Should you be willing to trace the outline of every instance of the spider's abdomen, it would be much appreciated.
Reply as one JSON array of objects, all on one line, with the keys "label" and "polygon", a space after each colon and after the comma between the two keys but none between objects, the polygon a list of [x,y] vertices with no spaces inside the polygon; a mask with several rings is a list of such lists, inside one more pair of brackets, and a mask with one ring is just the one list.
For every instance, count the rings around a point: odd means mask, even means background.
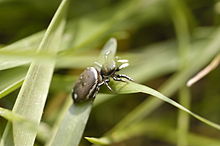
[{"label": "spider's abdomen", "polygon": [[76,83],[73,89],[72,96],[74,103],[78,103],[86,101],[92,99],[94,99],[96,94],[98,91],[98,85],[100,81],[100,77],[99,73],[96,69],[95,67],[88,67],[87,69],[83,71],[80,75],[80,77],[76,82]]}]

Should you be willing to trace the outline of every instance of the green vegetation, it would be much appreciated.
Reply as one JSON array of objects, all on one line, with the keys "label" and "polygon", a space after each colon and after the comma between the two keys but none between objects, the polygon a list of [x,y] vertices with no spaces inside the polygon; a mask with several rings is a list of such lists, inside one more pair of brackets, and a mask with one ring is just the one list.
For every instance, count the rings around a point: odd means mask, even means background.
[{"label": "green vegetation", "polygon": [[[0,121],[0,146],[44,146],[69,146],[80,145],[84,146],[93,144],[104,145],[118,144],[131,145],[157,145],[168,146],[172,145],[185,146],[189,145],[198,146],[219,146],[220,126],[219,107],[220,99],[219,86],[220,79],[219,74],[220,30],[218,26],[220,9],[219,2],[183,0],[111,0],[77,1],[65,0],[59,1],[27,0],[17,1],[13,0],[7,1],[2,0],[0,4]],[[131,66],[119,71],[131,77],[136,81],[126,83],[111,81],[110,85],[115,92],[111,92],[103,85],[95,101],[77,105],[72,103],[71,92],[75,81],[86,66],[93,66],[102,51],[103,45],[112,37],[116,38],[118,46],[116,55],[123,59],[128,59]],[[202,70],[206,75],[201,79],[196,81],[189,87],[187,82]]]}]

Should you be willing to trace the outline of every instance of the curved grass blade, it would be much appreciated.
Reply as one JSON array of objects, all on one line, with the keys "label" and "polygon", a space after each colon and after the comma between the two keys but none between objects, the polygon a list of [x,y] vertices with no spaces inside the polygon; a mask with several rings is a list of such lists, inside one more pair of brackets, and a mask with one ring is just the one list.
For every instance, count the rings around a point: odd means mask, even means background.
[{"label": "curved grass blade", "polygon": [[[188,62],[192,62],[188,68],[176,74],[163,85],[161,87],[159,91],[164,94],[168,96],[170,96],[175,93],[176,90],[183,85],[185,85],[185,82],[194,74],[201,68],[209,62],[220,50],[219,46],[220,44],[220,29],[218,29],[218,31],[213,35],[212,35],[214,39],[209,42],[209,43],[204,46],[206,46],[203,51],[199,51],[192,56],[190,56],[190,61]],[[163,101],[156,98],[151,97],[147,99],[137,107],[131,112],[123,119],[112,129],[107,133],[109,134],[113,132],[124,128],[136,122],[140,121],[163,103]],[[201,44],[197,46],[201,48],[205,45]],[[196,62],[195,63],[195,58],[197,58]]]},{"label": "curved grass blade", "polygon": [[[72,103],[69,101],[70,97],[68,97],[68,100],[63,108],[64,108],[62,113],[61,111],[60,117],[54,125],[53,127],[52,138],[47,142],[47,146],[51,146],[52,144],[53,143],[55,145],[61,141],[62,141],[63,136],[62,136],[63,134],[68,136],[71,135],[72,135],[72,140],[78,141],[76,137],[76,139],[74,138],[76,133],[73,129],[71,132],[73,133],[68,133],[65,126],[71,126],[66,123],[71,123],[72,126],[75,123],[75,125],[78,125],[83,123],[85,124],[86,122],[82,120],[82,121],[75,119],[75,121],[74,120],[74,119],[70,117],[75,115],[67,114],[64,113],[70,112],[66,110],[68,110],[68,109]],[[156,49],[160,52],[166,52],[165,58],[163,55],[162,54],[158,56],[159,57],[155,60],[159,59],[164,58],[167,60],[166,58],[171,58],[171,56],[175,56],[174,53],[175,52],[166,51],[166,47],[165,49],[164,46],[169,46],[170,49],[170,42],[169,45],[162,45],[156,46],[151,48],[151,53],[148,51],[144,54],[145,56],[154,53],[152,52],[157,53],[157,52],[158,51],[154,52]],[[95,106],[113,97],[113,95],[106,95],[98,94],[94,103],[94,107]],[[166,64],[161,65],[160,70],[162,69],[165,72],[170,72],[170,71],[167,66],[173,66],[174,63],[176,67],[177,61],[176,59],[171,59],[175,61],[174,62],[172,61],[161,61]],[[148,71],[156,68],[149,67],[149,65],[156,64],[157,64],[158,61],[152,60],[152,59],[150,60],[154,62],[152,63],[147,64],[143,67],[143,66],[142,63],[140,63],[142,67],[140,67],[139,71],[143,71],[143,69],[144,67],[145,71],[146,73],[146,68],[148,68],[147,71]],[[72,122],[63,120],[62,122],[62,120],[65,115],[65,119],[69,119],[73,120]],[[156,69],[155,71],[156,73],[161,72]],[[71,145],[72,144],[70,140],[69,145]],[[147,76],[146,76],[146,78],[151,78]],[[138,80],[142,80],[143,82],[143,78]],[[156,76],[154,73],[154,77]],[[58,136],[56,136],[56,132]],[[67,117],[68,115],[69,117],[69,118]],[[82,129],[84,128],[82,127],[81,127]],[[145,66],[147,65],[148,67]],[[167,71],[165,70],[168,69]],[[150,76],[152,77],[151,74]],[[65,106],[68,105],[67,107]],[[54,142],[53,141],[57,140]],[[161,48],[162,46],[162,50]],[[131,72],[130,70],[129,72]],[[87,114],[89,114],[88,112]],[[61,124],[61,128],[60,126]],[[73,126],[72,128],[74,128]],[[59,128],[59,132],[58,130]]]},{"label": "curved grass blade", "polygon": [[[55,65],[55,61],[48,62],[44,64],[38,62],[36,59],[31,65],[29,69],[24,83],[20,91],[17,99],[15,104],[13,108],[13,112],[17,113],[23,116],[29,120],[34,122],[39,123],[43,112],[43,110],[48,92],[51,79],[53,71]],[[62,35],[63,30],[65,25],[65,15],[67,8],[68,4],[68,0],[63,0],[57,11],[54,16],[48,28],[40,45],[39,44],[38,53],[42,50],[50,52],[56,53],[59,47],[61,41]],[[38,130],[32,131],[28,127],[24,126],[14,123],[8,123],[4,132],[3,137],[1,141],[1,146],[10,146],[14,145],[23,146],[29,146],[33,145]]]},{"label": "curved grass blade", "polygon": [[[177,61],[176,59],[170,59],[173,60],[174,60],[174,62],[172,61],[169,62],[169,61],[163,61],[169,64],[166,64],[169,66],[173,64],[176,64],[173,66],[176,66],[176,67],[173,68],[176,68],[177,67]],[[74,133],[72,129],[73,134],[72,132],[71,134],[66,132],[65,134],[66,129],[65,131],[64,129],[66,128],[59,128],[60,131],[58,133],[58,135],[60,135],[59,133],[62,132],[62,134],[69,135],[67,134],[73,135]],[[167,60],[166,58],[170,58],[169,59],[172,57],[170,56],[175,56],[174,52],[171,52],[166,55],[165,60]],[[161,65],[166,68],[167,68],[165,63],[164,65]],[[59,139],[59,136],[56,136],[56,139]],[[69,115],[67,116],[71,116],[70,114],[66,114],[66,116]],[[69,142],[70,146],[72,144],[71,141]],[[150,54],[152,53],[146,52],[146,54]],[[99,99],[95,100],[95,105],[97,100],[99,102],[98,100]],[[64,118],[67,119],[71,119],[70,117],[68,118]],[[161,56],[158,56],[158,58],[161,58]],[[138,79],[142,81],[144,79]],[[84,124],[84,121],[81,121],[82,124],[83,122]],[[57,142],[54,142],[54,146],[56,143]],[[142,71],[143,71],[143,69],[139,69]],[[79,122],[76,124],[79,124],[80,122],[79,120]],[[153,48],[154,51],[156,48]],[[163,45],[161,46],[165,46],[167,45]],[[160,51],[158,52],[161,52],[161,50],[159,49]],[[156,60],[156,64],[158,63]],[[67,124],[63,124],[61,125],[65,125]],[[65,121],[62,122],[65,123]],[[74,140],[74,139],[72,136],[73,140]],[[166,50],[165,52],[167,52]],[[110,97],[112,97],[111,95]],[[50,143],[49,145],[51,145]],[[163,71],[163,68],[162,69]]]},{"label": "curved grass blade", "polygon": [[[160,140],[168,142],[175,145],[176,144],[177,132],[175,129],[167,125],[160,122],[161,123],[157,122],[160,120],[155,120],[151,121],[143,121],[132,125],[123,130],[124,131],[117,132],[110,136],[106,137],[99,138],[89,137],[85,137],[87,140],[94,144],[103,145],[111,145],[111,144],[120,142],[128,139],[134,137],[142,135],[146,136],[151,139],[160,139]],[[189,142],[189,145],[198,146],[208,146],[206,145],[214,146],[218,146],[220,145],[220,141],[217,139],[207,137],[203,136],[194,133],[190,133],[186,135]]]},{"label": "curved grass blade", "polygon": [[[220,130],[220,125],[210,121],[194,113],[178,103],[171,99],[165,96],[159,92],[153,89],[143,85],[132,82],[123,83],[121,82],[113,82],[111,87],[113,86],[114,91],[118,91],[116,92],[120,94],[137,93],[143,93],[151,95],[160,99],[174,106],[187,113],[191,115],[197,119],[208,125],[217,129]],[[117,142],[120,137],[115,136],[114,135],[116,135],[121,132],[123,132],[124,129],[121,129],[112,133],[108,136],[106,137],[98,138],[86,137],[86,139],[95,144],[104,145],[108,145],[115,141]],[[128,136],[128,132],[126,132],[125,136],[126,137]],[[127,129],[129,129],[129,132],[131,132],[129,128],[124,128]],[[112,139],[112,136],[114,136],[114,137]]]},{"label": "curved grass blade", "polygon": [[121,94],[134,93],[143,93],[151,95],[160,99],[161,100],[166,102],[170,104],[187,113],[191,115],[197,119],[208,125],[217,129],[220,130],[220,125],[210,121],[196,114],[191,111],[173,100],[169,98],[157,91],[153,89],[143,85],[132,82],[124,83],[120,83],[114,82],[113,87],[114,91],[118,91],[116,92]]}]

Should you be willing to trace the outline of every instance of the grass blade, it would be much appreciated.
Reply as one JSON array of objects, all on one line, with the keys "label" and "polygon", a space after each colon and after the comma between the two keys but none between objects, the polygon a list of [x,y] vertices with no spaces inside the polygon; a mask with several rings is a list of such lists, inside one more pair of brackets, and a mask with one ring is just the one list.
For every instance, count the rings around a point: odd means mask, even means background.
[{"label": "grass blade", "polygon": [[[70,106],[68,111],[67,111],[56,135],[51,141],[49,145],[56,146],[64,145],[65,146],[76,146],[78,145],[80,141],[90,113],[92,106],[92,101],[82,104],[72,104],[72,106]],[[100,60],[106,57],[106,53],[110,53],[108,57],[110,57],[111,61],[113,61],[115,53],[116,53],[117,46],[117,42],[116,39],[112,38],[106,43],[102,50],[100,54]],[[64,144],[63,139],[65,139],[65,143]]]},{"label": "grass blade", "polygon": [[0,70],[4,70],[7,69],[21,65],[28,63],[30,63],[31,60],[29,59],[22,59],[20,58],[16,60],[12,59],[14,57],[12,57],[1,55],[1,52],[8,51],[9,53],[9,51],[13,52],[18,50],[21,51],[36,51],[36,49],[38,46],[43,36],[43,33],[41,32],[28,37],[28,38],[23,39],[10,45],[3,48],[1,48],[0,53],[1,57],[0,58]]},{"label": "grass blade", "polygon": [[[117,143],[123,141],[132,137],[134,137],[142,135],[146,136],[151,139],[160,139],[160,140],[168,142],[175,145],[176,143],[177,133],[176,129],[175,129],[171,127],[166,124],[159,122],[157,122],[161,120],[156,120],[148,121],[150,120],[140,122],[132,125],[123,130],[124,131],[117,132],[112,135],[107,137],[97,138],[89,137],[85,137],[86,139],[92,143],[102,145],[109,145],[113,143]],[[220,141],[217,139],[202,136],[194,133],[190,133],[186,136],[189,141],[189,145],[196,146],[208,146],[206,145],[214,146],[218,146],[220,145]]]},{"label": "grass blade", "polygon": [[[43,110],[48,92],[51,79],[55,63],[54,61],[48,62],[44,64],[42,63],[38,63],[36,59],[31,65],[29,69],[24,83],[20,91],[17,99],[15,104],[13,108],[13,112],[17,113],[23,116],[29,120],[34,122],[39,123],[43,112]],[[42,50],[50,52],[56,54],[60,44],[63,30],[65,25],[65,15],[68,3],[67,4],[68,0],[63,0],[60,6],[54,16],[48,28],[40,45],[39,44],[38,52],[42,51]],[[10,146],[14,145],[21,146],[29,146],[33,145],[37,132],[36,130],[30,130],[27,126],[23,126],[19,124],[15,123],[8,123],[4,132],[3,137],[1,141],[1,146]]]},{"label": "grass blade", "polygon": [[[178,103],[171,99],[165,96],[159,92],[153,89],[143,85],[132,82],[124,83],[120,82],[113,82],[111,87],[113,87],[114,91],[118,91],[116,92],[121,94],[136,93],[143,93],[151,95],[160,99],[174,106],[187,113],[191,115],[197,119],[210,126],[219,130],[220,130],[220,125],[210,121],[194,113]],[[112,143],[111,137],[112,135],[116,135],[122,131],[124,130],[120,130],[115,132],[113,132],[109,137],[111,138],[106,137],[98,138],[91,138],[87,137],[86,139],[95,144],[108,145]],[[130,129],[129,131],[131,132]],[[117,135],[116,138],[117,140]]]},{"label": "grass blade", "polygon": [[[189,64],[188,59],[188,55],[191,48],[190,39],[189,26],[187,18],[186,11],[190,12],[189,10],[183,1],[179,0],[169,0],[171,13],[177,37],[178,44],[178,48],[180,59],[179,71],[180,70],[184,70],[187,66]],[[178,130],[177,143],[178,146],[187,146],[188,140],[187,138],[189,125],[190,121],[189,115],[184,112],[181,110],[178,111],[177,126]],[[189,88],[188,87],[184,86],[180,88],[179,93],[179,98],[180,104],[184,106],[189,109],[190,107],[190,102],[191,100]]]},{"label": "grass blade", "polygon": [[72,103],[71,100],[73,100],[69,97],[62,108],[60,113],[59,116],[55,122],[55,124],[54,124],[52,129],[51,132],[50,138],[46,141],[46,146],[51,146],[53,142],[55,139],[57,133],[60,127],[61,123],[65,116],[65,115],[70,107]]},{"label": "grass blade", "polygon": [[[162,75],[166,73],[172,72],[176,70],[178,62],[177,58],[175,57],[176,53],[175,52],[174,47],[171,42],[166,42],[158,45],[154,45],[149,47],[144,48],[142,48],[148,50],[144,52],[131,57],[127,56],[122,57],[125,58],[129,57],[131,62],[133,67],[125,69],[126,74],[130,74],[136,81],[145,81]],[[13,69],[9,69],[5,71],[1,71],[0,74],[0,83],[1,81],[0,90],[0,98],[1,98],[10,93],[16,89],[20,87],[26,74],[27,70],[25,67],[20,67]],[[84,68],[93,64],[94,61],[97,60],[94,56],[82,56],[70,55],[72,56],[67,56],[57,57],[57,62],[56,67],[61,67],[61,68],[65,67],[78,68]],[[152,59],[148,59],[146,63],[139,62],[141,61],[135,59],[137,55],[140,57],[145,58],[150,58],[150,56],[154,56],[158,52],[164,52],[157,55]],[[38,58],[37,57],[33,59],[39,59],[43,60],[44,59]],[[129,73],[134,73],[135,71],[135,74],[131,74]],[[158,62],[162,62],[160,63],[158,65]],[[37,56],[39,55],[34,55]]]},{"label": "grass blade", "polygon": [[12,122],[16,121],[14,122],[18,121],[22,121],[23,118],[19,115],[12,113],[12,111],[5,109],[0,107],[0,115],[6,119]]},{"label": "grass blade", "polygon": [[[25,125],[26,126],[30,126],[28,127],[33,129],[31,130],[36,130],[37,125],[35,124],[37,123],[34,123],[26,119],[20,115],[16,114],[11,111],[7,109],[3,108],[0,107],[0,116],[6,119],[11,122],[15,122],[19,124]],[[48,126],[44,123],[40,123],[40,125],[38,131],[38,137],[43,138],[48,137],[48,135],[45,135],[49,133]]]},{"label": "grass blade", "polygon": [[[189,115],[184,112],[180,110],[178,112],[178,131],[177,135],[178,133],[177,142],[178,146],[186,146],[188,145],[188,141],[187,137],[188,133],[190,120],[188,119],[190,119]],[[180,91],[179,92],[179,98],[180,98],[179,100],[180,104],[184,106],[189,109],[190,105],[190,102],[191,100],[189,88],[185,87],[182,87]]]},{"label": "grass blade", "polygon": [[0,116],[1,116],[11,122],[17,123],[17,124],[25,126],[29,128],[31,129],[29,130],[35,131],[33,130],[38,130],[36,129],[37,125],[37,124],[32,121],[29,120],[18,114],[14,113],[11,111],[7,109],[1,108],[0,106]]},{"label": "grass blade", "polygon": [[[207,63],[219,52],[220,48],[219,49],[220,41],[220,29],[218,29],[218,30],[213,36],[214,39],[209,42],[202,52],[200,51],[199,51],[190,58],[190,62],[192,62],[187,69],[180,72],[176,74],[171,78],[163,85],[161,87],[160,92],[168,96],[171,96],[179,87],[183,86],[188,79],[188,78],[194,74]],[[137,107],[131,112],[110,131],[107,133],[111,133],[113,132],[124,128],[132,124],[141,120],[148,115],[163,103],[164,102],[155,98],[151,97],[152,98],[147,99]],[[197,58],[197,59],[195,63],[195,58]],[[201,45],[200,48],[202,47]]]},{"label": "grass blade", "polygon": [[105,45],[104,48],[100,54],[100,56],[99,60],[101,64],[106,63],[106,64],[113,63],[111,62],[115,59],[115,55],[117,50],[117,40],[115,38],[111,38]]},{"label": "grass blade", "polygon": [[[100,10],[96,11],[92,14],[88,16],[81,17],[77,20],[70,21],[67,25],[67,29],[65,30],[64,39],[61,46],[62,46],[63,53],[68,54],[74,50],[81,48],[92,48],[91,45],[97,42],[109,35],[109,31],[110,32],[118,31],[118,28],[123,29],[123,30],[128,27],[134,27],[134,24],[130,22],[130,18],[129,17],[137,13],[139,13],[145,17],[138,18],[136,25],[140,25],[144,19],[145,22],[147,18],[148,22],[153,19],[160,14],[163,14],[163,12],[160,8],[163,3],[163,0],[154,1],[146,3],[140,0],[138,1],[128,1],[120,3],[117,7],[110,7],[104,11]],[[43,32],[40,32],[15,43],[12,44],[1,49],[0,54],[1,58],[0,59],[0,70],[2,70],[22,65],[30,63],[32,59],[31,55],[38,45],[43,36]],[[24,56],[24,54],[21,54],[23,49],[28,51],[24,53],[29,52],[29,58]],[[79,28],[75,31],[75,25],[81,24]],[[141,8],[144,12],[139,12],[140,6],[145,8]],[[103,20],[102,23],[96,19],[100,16],[100,20]],[[18,50],[22,51],[16,54],[15,51]],[[67,48],[73,48],[69,50],[64,50]],[[61,63],[64,67],[66,63]],[[78,34],[72,38],[75,33]],[[123,24],[125,27],[120,28]],[[146,9],[147,13],[144,15]],[[149,10],[152,13],[148,13]],[[103,14],[106,14],[103,18]],[[71,39],[65,39],[69,37]],[[66,64],[71,64],[72,60],[71,62]],[[131,23],[131,25],[128,24]]]},{"label": "grass blade", "polygon": [[139,92],[151,95],[160,99],[161,100],[166,102],[174,106],[187,113],[191,115],[197,119],[208,125],[217,129],[220,130],[220,125],[219,125],[204,118],[194,113],[178,103],[162,94],[159,92],[153,89],[143,85],[132,82],[126,83],[118,83],[114,82],[113,88],[114,86],[114,91],[118,91],[117,92],[122,94],[133,93],[137,93]]},{"label": "grass blade", "polygon": [[61,146],[59,145],[68,146],[78,146],[85,128],[92,106],[92,102],[86,102],[88,103],[80,104],[72,104],[69,108],[67,112],[65,113],[63,121],[61,123],[56,135],[52,141],[51,146]]},{"label": "grass blade", "polygon": [[7,70],[0,72],[0,82],[1,80],[0,88],[0,98],[1,98],[5,96],[21,86],[25,77],[27,70],[27,68],[21,67],[17,68]]}]

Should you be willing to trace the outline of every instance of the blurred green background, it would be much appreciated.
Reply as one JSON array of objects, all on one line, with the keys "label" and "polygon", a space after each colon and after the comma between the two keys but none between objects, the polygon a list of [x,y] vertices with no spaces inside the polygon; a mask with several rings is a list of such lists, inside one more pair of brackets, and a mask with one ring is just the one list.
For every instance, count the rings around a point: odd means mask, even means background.
[{"label": "blurred green background", "polygon": [[[130,66],[122,72],[132,77],[135,81],[149,86],[160,91],[169,97],[173,97],[174,100],[188,107],[193,111],[216,123],[220,123],[220,75],[220,71],[218,67],[193,86],[189,88],[185,87],[185,83],[190,78],[184,79],[174,78],[186,70],[190,72],[191,77],[211,62],[212,59],[219,54],[219,48],[214,52],[206,48],[214,40],[220,40],[215,34],[217,32],[220,18],[220,2],[212,0],[101,0],[86,0],[82,1],[74,0],[69,7],[67,23],[63,38],[62,49],[59,53],[60,60],[57,61],[57,67],[54,74],[47,101],[44,111],[42,121],[47,124],[48,129],[52,128],[70,92],[75,80],[86,66],[92,65],[94,60],[104,43],[111,37],[116,37],[118,41],[118,50],[117,55],[129,60]],[[158,103],[154,98],[141,94],[135,94],[111,96],[103,96],[101,92],[96,100],[85,131],[83,136],[101,137],[110,130],[128,115],[135,117],[136,112],[131,112],[135,109],[141,113],[140,117],[134,120],[134,124],[124,126],[126,138],[122,138],[113,143],[114,146],[169,146],[178,145],[201,146],[220,145],[220,132],[215,129],[208,126],[193,118],[183,115],[186,126],[187,138],[184,140],[186,144],[178,142],[177,133],[180,128],[178,123],[180,115],[179,111],[171,105]],[[32,42],[37,44],[42,37],[42,33],[47,27],[61,1],[53,0],[0,0],[0,47],[2,48],[22,39],[30,37],[34,34],[39,37]],[[20,88],[18,88],[0,100],[0,106],[5,108],[12,109]],[[21,68],[15,65],[0,71],[1,78],[0,83],[4,81],[4,76],[8,72],[13,72],[13,75],[20,74],[25,75],[28,66],[25,62]],[[40,135],[36,141],[36,145],[44,145],[49,135]],[[137,108],[141,105],[146,102],[154,107],[149,107],[142,111]],[[0,133],[3,133],[4,128],[7,121],[1,118]],[[91,145],[88,141],[82,138],[81,146]],[[198,62],[194,70],[189,67],[192,64]],[[79,61],[71,60],[72,57],[78,57]],[[206,50],[210,51],[210,54],[203,54]],[[28,42],[26,50],[30,49]],[[203,58],[199,58],[201,53]],[[5,88],[1,86],[1,91]],[[183,98],[185,94],[188,98]],[[146,129],[137,127],[145,127]]]}]

